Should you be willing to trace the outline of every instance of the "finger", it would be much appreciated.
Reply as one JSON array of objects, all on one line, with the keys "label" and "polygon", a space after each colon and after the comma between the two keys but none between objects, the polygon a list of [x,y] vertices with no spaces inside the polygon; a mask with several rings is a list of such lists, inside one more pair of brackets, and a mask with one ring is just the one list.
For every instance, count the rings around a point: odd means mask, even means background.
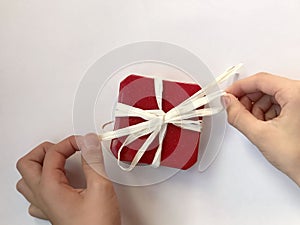
[{"label": "finger", "polygon": [[262,121],[257,120],[238,100],[237,98],[230,94],[228,94],[222,97],[224,102],[227,107],[227,111],[228,121],[229,123],[240,131],[252,141],[257,138],[258,133],[262,138],[265,132],[262,132],[263,127],[262,125]]},{"label": "finger", "polygon": [[[291,82],[290,80],[285,78],[265,73],[259,73],[255,75],[236,82],[226,90],[228,92],[232,94],[237,97],[240,97],[250,93],[258,92],[262,92],[269,95],[274,96],[276,97],[276,93],[277,93],[284,88],[290,88]],[[279,104],[281,105],[285,104],[286,99],[281,97],[276,98]]]},{"label": "finger", "polygon": [[250,93],[246,95],[252,102],[255,102],[261,98],[264,94],[264,92],[263,94],[260,90],[259,92]]},{"label": "finger", "polygon": [[281,107],[279,105],[275,104],[273,104],[270,108],[265,114],[265,119],[266,121],[271,120],[279,116],[281,112]]},{"label": "finger", "polygon": [[86,178],[87,184],[87,189],[94,189],[95,186],[100,188],[102,184],[105,183],[109,182],[106,175],[103,157],[101,145],[99,138],[96,134],[89,134],[85,136],[84,135],[82,146],[81,144],[82,164],[83,170]]},{"label": "finger", "polygon": [[34,188],[35,185],[39,182],[42,171],[42,168],[44,159],[46,152],[50,147],[54,145],[53,143],[48,142],[44,142],[35,148],[23,157],[17,161],[16,167],[22,176],[23,178],[30,188]]},{"label": "finger", "polygon": [[46,153],[44,161],[43,172],[48,180],[51,180],[51,182],[56,183],[64,183],[68,184],[68,181],[65,175],[65,171],[64,166],[65,168],[66,159],[73,155],[77,150],[78,152],[79,148],[76,142],[76,138],[79,138],[79,136],[70,136],[57,144],[52,146]]},{"label": "finger", "polygon": [[29,214],[34,217],[41,219],[48,220],[48,218],[43,212],[43,211],[36,206],[32,204],[31,203],[28,209]]},{"label": "finger", "polygon": [[17,182],[16,187],[17,191],[21,193],[25,198],[28,202],[35,204],[36,204],[36,203],[33,193],[25,182],[25,180],[23,179],[21,179]]},{"label": "finger", "polygon": [[267,112],[273,104],[272,99],[272,97],[268,95],[263,95],[258,101],[254,103],[252,109],[252,113],[256,118],[264,121],[265,119],[265,112]]},{"label": "finger", "polygon": [[253,92],[255,93],[250,93],[245,95],[241,97],[239,97],[239,101],[245,106],[248,111],[252,111],[253,103],[254,102],[258,101],[264,94],[261,92]]},{"label": "finger", "polygon": [[242,97],[239,99],[239,100],[242,105],[244,105],[245,108],[249,111],[253,110],[252,109],[252,105],[253,106],[252,102],[248,96],[246,95]]}]

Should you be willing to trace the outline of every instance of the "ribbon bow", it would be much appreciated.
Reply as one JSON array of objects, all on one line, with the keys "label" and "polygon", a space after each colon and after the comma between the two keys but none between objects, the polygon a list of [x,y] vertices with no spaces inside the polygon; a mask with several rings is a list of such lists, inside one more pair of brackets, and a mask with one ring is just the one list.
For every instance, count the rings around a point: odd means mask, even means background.
[{"label": "ribbon bow", "polygon": [[[137,164],[155,138],[158,136],[158,147],[151,165],[156,168],[160,166],[162,149],[162,144],[166,133],[167,127],[170,123],[183,129],[193,130],[191,131],[201,132],[202,126],[202,120],[193,120],[193,118],[208,116],[211,116],[222,111],[224,107],[218,107],[197,109],[222,96],[226,93],[221,90],[208,94],[206,94],[208,90],[226,80],[237,72],[242,67],[242,63],[228,69],[215,80],[181,103],[167,112],[162,111],[163,82],[161,78],[154,78],[155,93],[157,104],[159,109],[149,110],[145,110],[121,103],[117,103],[115,114],[116,117],[139,117],[145,120],[144,122],[116,130],[103,133],[99,135],[102,141],[106,141],[125,136],[127,137],[118,151],[118,164],[121,169],[125,171],[131,171]],[[137,152],[128,168],[124,167],[120,164],[120,159],[121,153],[124,147],[141,137],[148,134],[151,134],[149,136]]]}]

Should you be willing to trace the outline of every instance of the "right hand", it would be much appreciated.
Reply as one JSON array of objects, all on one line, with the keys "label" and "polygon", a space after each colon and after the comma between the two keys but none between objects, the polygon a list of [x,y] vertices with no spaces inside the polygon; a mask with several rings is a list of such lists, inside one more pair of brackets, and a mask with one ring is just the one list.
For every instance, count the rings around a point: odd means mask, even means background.
[{"label": "right hand", "polygon": [[262,153],[268,161],[295,181],[300,187],[300,81],[292,80],[265,73],[260,73],[236,82],[225,91],[229,93],[222,98],[227,109],[228,119],[229,123],[235,127],[245,135]]}]

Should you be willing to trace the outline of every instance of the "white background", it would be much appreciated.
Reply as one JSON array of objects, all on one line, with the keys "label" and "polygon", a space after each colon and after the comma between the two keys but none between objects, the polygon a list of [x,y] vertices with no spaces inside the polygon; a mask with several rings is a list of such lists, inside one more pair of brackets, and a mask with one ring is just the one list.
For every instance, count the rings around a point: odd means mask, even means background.
[{"label": "white background", "polygon": [[[42,141],[47,140],[55,142],[73,133],[72,118],[72,106],[77,87],[87,68],[98,58],[112,49],[131,42],[146,40],[155,40],[164,41],[179,45],[198,55],[215,75],[232,65],[243,61],[246,66],[245,77],[260,71],[265,71],[300,80],[300,1],[258,0],[249,1],[235,0],[134,0],[128,1],[106,0],[65,1],[61,0],[43,1],[1,0],[0,5],[0,141],[2,154],[0,164],[0,223],[14,225],[49,224],[46,222],[34,219],[27,215],[27,202],[15,191],[15,184],[19,178],[15,165],[16,160]],[[136,188],[115,185],[120,200],[123,220],[125,225],[179,225],[183,224],[224,225],[295,225],[300,223],[300,190],[294,183],[267,162],[250,142],[234,129],[228,126],[223,146],[217,160],[206,172],[201,174],[193,170],[181,172],[169,180],[157,185]],[[69,164],[71,172],[80,168],[77,155]]]}]

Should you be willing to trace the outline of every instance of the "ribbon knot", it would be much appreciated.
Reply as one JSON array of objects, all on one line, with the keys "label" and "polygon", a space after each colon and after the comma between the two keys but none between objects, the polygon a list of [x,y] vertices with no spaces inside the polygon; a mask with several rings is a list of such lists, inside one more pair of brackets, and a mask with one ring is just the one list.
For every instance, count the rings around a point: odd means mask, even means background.
[{"label": "ribbon knot", "polygon": [[161,121],[161,124],[165,124],[166,122],[166,118],[165,120],[166,114],[166,113],[162,111],[162,114],[158,115],[158,119],[159,117]]},{"label": "ribbon knot", "polygon": [[[217,91],[207,94],[209,89],[221,83],[236,73],[241,68],[242,64],[238,65],[230,68],[223,74],[216,78],[216,80],[204,87],[199,91],[184,101],[167,112],[164,112],[162,108],[163,86],[163,82],[161,78],[154,78],[155,93],[158,109],[149,110],[145,110],[121,103],[117,103],[115,113],[115,117],[139,117],[145,120],[145,122],[140,123],[116,130],[103,133],[99,135],[102,141],[110,140],[121,137],[127,136],[121,147],[119,148],[118,155],[118,164],[121,169],[125,171],[131,171],[137,164],[155,138],[158,136],[158,147],[151,165],[156,168],[160,166],[162,147],[163,142],[167,129],[168,124],[172,124],[181,128],[199,132],[201,132],[202,126],[202,120],[197,119],[200,117],[211,116],[222,111],[224,107],[215,107],[198,109],[226,93],[223,91]],[[139,138],[148,134],[149,136],[137,152],[132,161],[129,167],[125,168],[120,163],[120,158],[123,148]]]}]

